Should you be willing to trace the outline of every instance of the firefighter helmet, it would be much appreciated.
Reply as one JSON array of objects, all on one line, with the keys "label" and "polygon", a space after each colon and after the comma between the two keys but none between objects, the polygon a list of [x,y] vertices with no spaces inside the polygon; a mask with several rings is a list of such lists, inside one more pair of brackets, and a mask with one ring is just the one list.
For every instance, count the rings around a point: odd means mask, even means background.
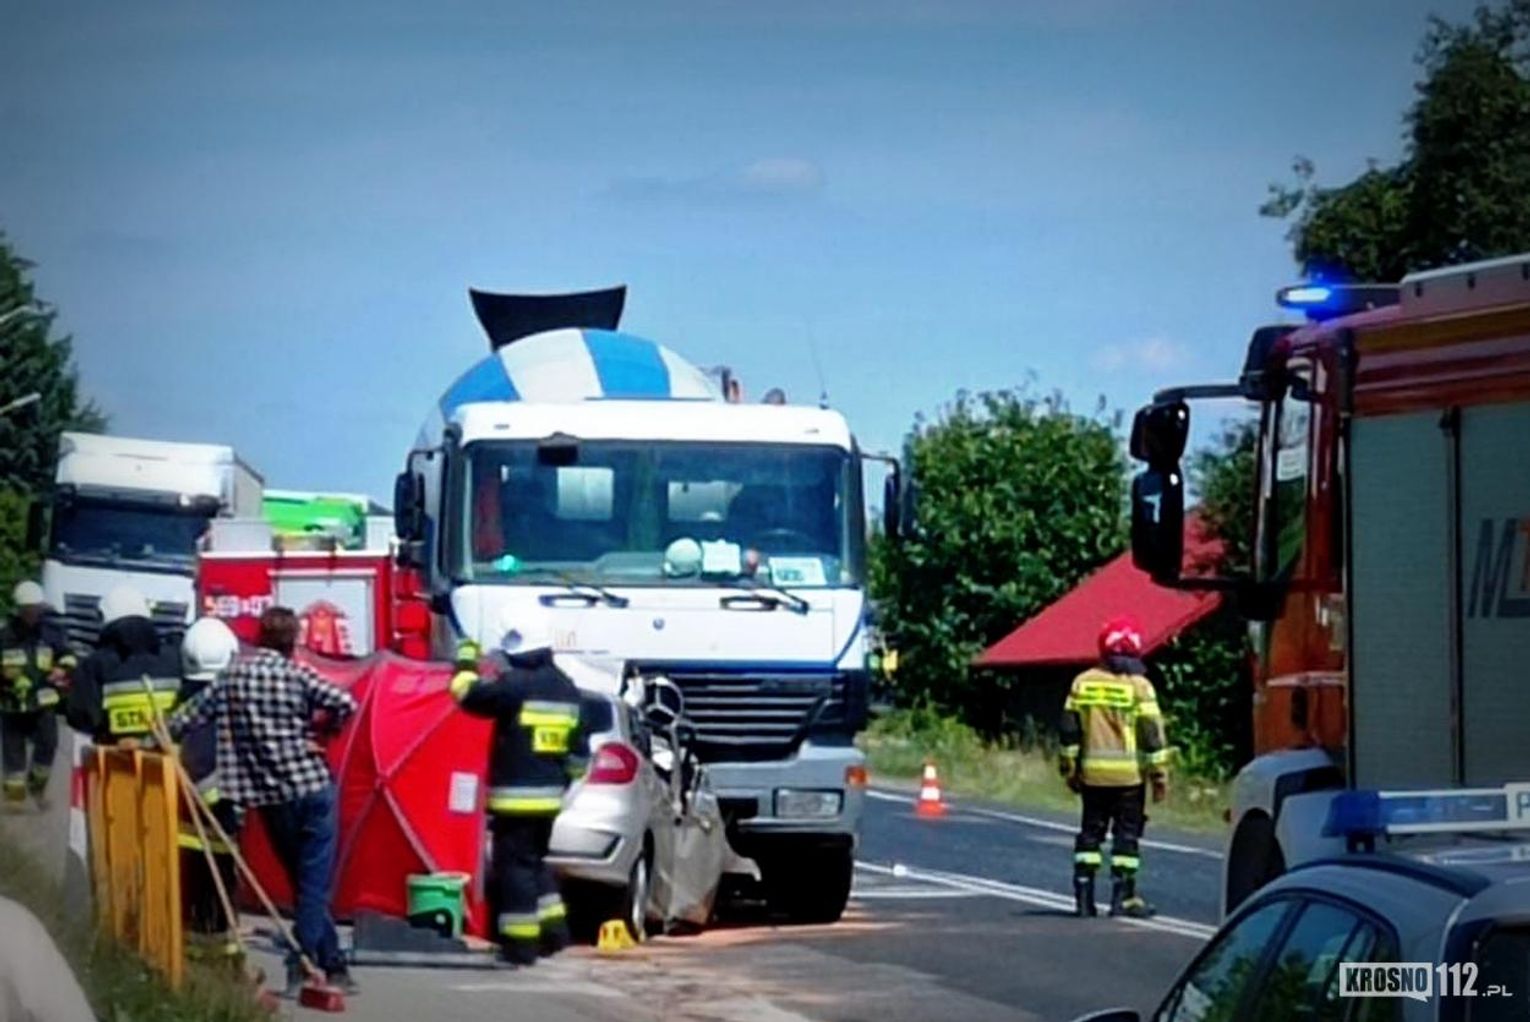
[{"label": "firefighter helmet", "polygon": [[101,600],[100,607],[104,624],[109,625],[116,621],[130,617],[150,618],[150,610],[148,602],[142,594],[130,586],[123,585],[112,588]]},{"label": "firefighter helmet", "polygon": [[202,617],[195,621],[185,633],[181,648],[183,675],[188,681],[211,681],[231,664],[239,649],[238,639],[224,621],[215,617]]},{"label": "firefighter helmet", "polygon": [[24,580],[17,583],[13,590],[12,597],[13,605],[19,608],[41,606],[46,604],[45,592],[37,582],[29,580]]},{"label": "firefighter helmet", "polygon": [[1098,644],[1101,655],[1142,656],[1144,645],[1141,627],[1132,616],[1121,616],[1108,621],[1102,626],[1098,638]]},{"label": "firefighter helmet", "polygon": [[501,617],[501,632],[500,647],[505,653],[513,656],[552,649],[551,621],[542,607],[507,607]]}]

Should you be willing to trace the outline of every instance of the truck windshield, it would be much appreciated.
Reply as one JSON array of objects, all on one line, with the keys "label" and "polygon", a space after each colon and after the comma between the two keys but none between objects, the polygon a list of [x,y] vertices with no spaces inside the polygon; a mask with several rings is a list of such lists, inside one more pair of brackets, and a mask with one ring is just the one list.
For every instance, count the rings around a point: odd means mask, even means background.
[{"label": "truck windshield", "polygon": [[678,442],[582,441],[571,464],[547,464],[534,441],[481,441],[468,446],[462,538],[456,546],[464,580],[545,584],[550,581],[636,585],[697,585],[733,582],[819,588],[860,583],[864,525],[859,473],[851,453],[835,447],[727,442]]},{"label": "truck windshield", "polygon": [[59,561],[144,566],[160,565],[178,570],[190,568],[195,561],[197,540],[208,528],[209,516],[184,512],[167,506],[137,506],[115,503],[96,503],[78,500],[54,509],[52,528],[51,556]]},{"label": "truck windshield", "polygon": [[[1258,578],[1269,581],[1290,580],[1298,575],[1305,546],[1311,449],[1312,401],[1293,388],[1277,403],[1267,406],[1262,430],[1260,539],[1255,556]],[[1311,368],[1307,362],[1294,360],[1286,369],[1303,386],[1310,386]]]}]

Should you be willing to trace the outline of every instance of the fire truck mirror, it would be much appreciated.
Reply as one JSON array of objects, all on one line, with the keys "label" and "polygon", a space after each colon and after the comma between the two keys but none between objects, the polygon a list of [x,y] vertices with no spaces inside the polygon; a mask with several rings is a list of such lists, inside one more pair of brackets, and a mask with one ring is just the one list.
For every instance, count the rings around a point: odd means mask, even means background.
[{"label": "fire truck mirror", "polygon": [[1183,555],[1184,505],[1183,479],[1178,467],[1165,470],[1150,468],[1138,474],[1132,483],[1132,510],[1131,517],[1133,563],[1160,583],[1169,584],[1179,580]]},{"label": "fire truck mirror", "polygon": [[1187,443],[1190,419],[1189,408],[1182,400],[1146,405],[1135,414],[1130,441],[1130,450],[1132,457],[1158,470],[1176,470]]},{"label": "fire truck mirror", "polygon": [[46,530],[46,506],[42,500],[34,500],[28,507],[25,538],[25,548],[29,551],[37,551],[43,547]]}]

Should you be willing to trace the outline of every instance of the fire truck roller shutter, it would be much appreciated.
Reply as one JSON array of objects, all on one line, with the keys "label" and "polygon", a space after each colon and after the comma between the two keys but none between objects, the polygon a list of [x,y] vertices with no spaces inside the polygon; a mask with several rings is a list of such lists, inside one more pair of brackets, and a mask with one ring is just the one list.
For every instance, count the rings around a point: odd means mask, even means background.
[{"label": "fire truck roller shutter", "polygon": [[1454,750],[1451,729],[1451,552],[1449,548],[1449,435],[1442,429],[1439,409],[1421,412],[1353,420],[1351,438],[1352,649],[1351,656],[1352,783],[1368,787],[1430,786],[1448,782],[1453,774]]}]

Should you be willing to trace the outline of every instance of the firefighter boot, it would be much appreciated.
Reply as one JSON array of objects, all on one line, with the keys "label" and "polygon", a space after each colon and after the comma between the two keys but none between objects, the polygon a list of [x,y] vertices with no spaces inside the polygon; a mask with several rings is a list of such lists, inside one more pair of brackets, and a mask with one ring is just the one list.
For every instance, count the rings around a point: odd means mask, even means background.
[{"label": "firefighter boot", "polygon": [[1093,917],[1097,915],[1097,911],[1095,899],[1095,879],[1093,874],[1078,873],[1074,876],[1073,881],[1075,898],[1076,914],[1080,917]]},{"label": "firefighter boot", "polygon": [[50,777],[50,771],[48,767],[34,766],[29,773],[27,787],[30,795],[40,810],[48,810],[50,803],[46,793]]},{"label": "firefighter boot", "polygon": [[1110,915],[1114,917],[1147,918],[1155,914],[1156,910],[1137,893],[1135,876],[1130,875],[1119,875],[1114,878],[1111,898]]}]

